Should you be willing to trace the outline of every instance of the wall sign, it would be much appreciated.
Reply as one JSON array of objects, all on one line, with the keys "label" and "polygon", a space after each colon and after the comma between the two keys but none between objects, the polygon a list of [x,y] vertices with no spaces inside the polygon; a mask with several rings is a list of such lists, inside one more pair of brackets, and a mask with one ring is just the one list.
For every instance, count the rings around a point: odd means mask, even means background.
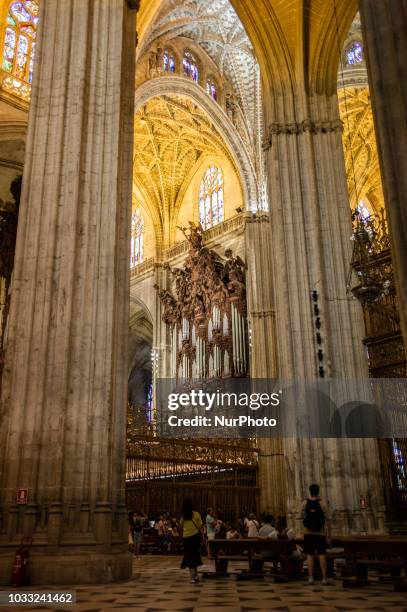
[{"label": "wall sign", "polygon": [[18,489],[16,499],[17,504],[21,504],[24,505],[28,503],[28,489]]}]

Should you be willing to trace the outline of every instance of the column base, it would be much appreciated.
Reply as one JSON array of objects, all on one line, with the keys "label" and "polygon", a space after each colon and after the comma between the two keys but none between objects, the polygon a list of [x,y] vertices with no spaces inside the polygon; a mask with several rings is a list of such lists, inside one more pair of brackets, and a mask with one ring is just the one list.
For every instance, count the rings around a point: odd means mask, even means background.
[{"label": "column base", "polygon": [[[29,586],[38,585],[64,585],[97,584],[109,583],[127,579],[132,575],[132,555],[128,552],[113,553],[109,554],[101,553],[68,553],[48,554],[43,554],[35,551],[30,554],[28,569],[29,577]],[[7,553],[0,553],[0,586],[9,586],[10,584],[15,553]]]}]

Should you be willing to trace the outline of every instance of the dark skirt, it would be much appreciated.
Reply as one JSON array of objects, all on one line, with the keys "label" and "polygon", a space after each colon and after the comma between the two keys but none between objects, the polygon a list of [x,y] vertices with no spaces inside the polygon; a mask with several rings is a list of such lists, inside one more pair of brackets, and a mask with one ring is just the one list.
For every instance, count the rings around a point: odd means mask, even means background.
[{"label": "dark skirt", "polygon": [[200,554],[200,540],[201,542],[200,532],[194,535],[189,537],[183,538],[183,546],[184,554],[181,566],[182,569],[189,568],[194,568],[203,565],[202,560]]}]

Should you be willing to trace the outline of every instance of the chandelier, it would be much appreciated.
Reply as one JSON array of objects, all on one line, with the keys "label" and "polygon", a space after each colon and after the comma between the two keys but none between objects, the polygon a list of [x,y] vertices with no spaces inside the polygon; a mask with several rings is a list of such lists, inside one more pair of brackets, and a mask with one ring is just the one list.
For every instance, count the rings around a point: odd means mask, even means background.
[{"label": "chandelier", "polygon": [[353,229],[351,239],[353,243],[353,250],[347,286],[349,292],[365,307],[369,307],[390,293],[394,283],[392,270],[385,266],[380,265],[381,254],[389,247],[389,240],[383,208],[380,215],[373,215],[365,216],[360,209],[356,208],[352,213]]}]

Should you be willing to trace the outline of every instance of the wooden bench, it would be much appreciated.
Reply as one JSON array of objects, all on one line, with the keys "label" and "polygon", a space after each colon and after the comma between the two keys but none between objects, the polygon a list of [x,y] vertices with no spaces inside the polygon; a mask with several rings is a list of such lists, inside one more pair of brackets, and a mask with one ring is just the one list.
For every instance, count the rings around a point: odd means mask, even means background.
[{"label": "wooden bench", "polygon": [[243,574],[247,576],[258,576],[263,575],[263,563],[273,558],[282,560],[283,574],[286,569],[288,578],[294,577],[294,566],[299,570],[301,563],[293,561],[292,565],[289,561],[290,556],[296,549],[296,545],[295,541],[285,540],[277,540],[254,538],[233,540],[217,539],[209,541],[210,552],[215,561],[215,572],[211,575],[228,575],[228,567],[229,561],[247,561],[248,569]]},{"label": "wooden bench", "polygon": [[383,538],[367,537],[353,538],[340,538],[344,549],[344,555],[347,561],[346,571],[350,576],[343,579],[343,586],[349,587],[370,585],[369,571],[375,569],[379,571],[379,579],[385,579],[397,585],[406,581],[402,579],[402,570],[404,569],[405,578],[407,574],[407,538]]},{"label": "wooden bench", "polygon": [[149,530],[145,530],[143,534],[140,550],[141,553],[156,554],[159,552],[159,540],[157,532]]}]

